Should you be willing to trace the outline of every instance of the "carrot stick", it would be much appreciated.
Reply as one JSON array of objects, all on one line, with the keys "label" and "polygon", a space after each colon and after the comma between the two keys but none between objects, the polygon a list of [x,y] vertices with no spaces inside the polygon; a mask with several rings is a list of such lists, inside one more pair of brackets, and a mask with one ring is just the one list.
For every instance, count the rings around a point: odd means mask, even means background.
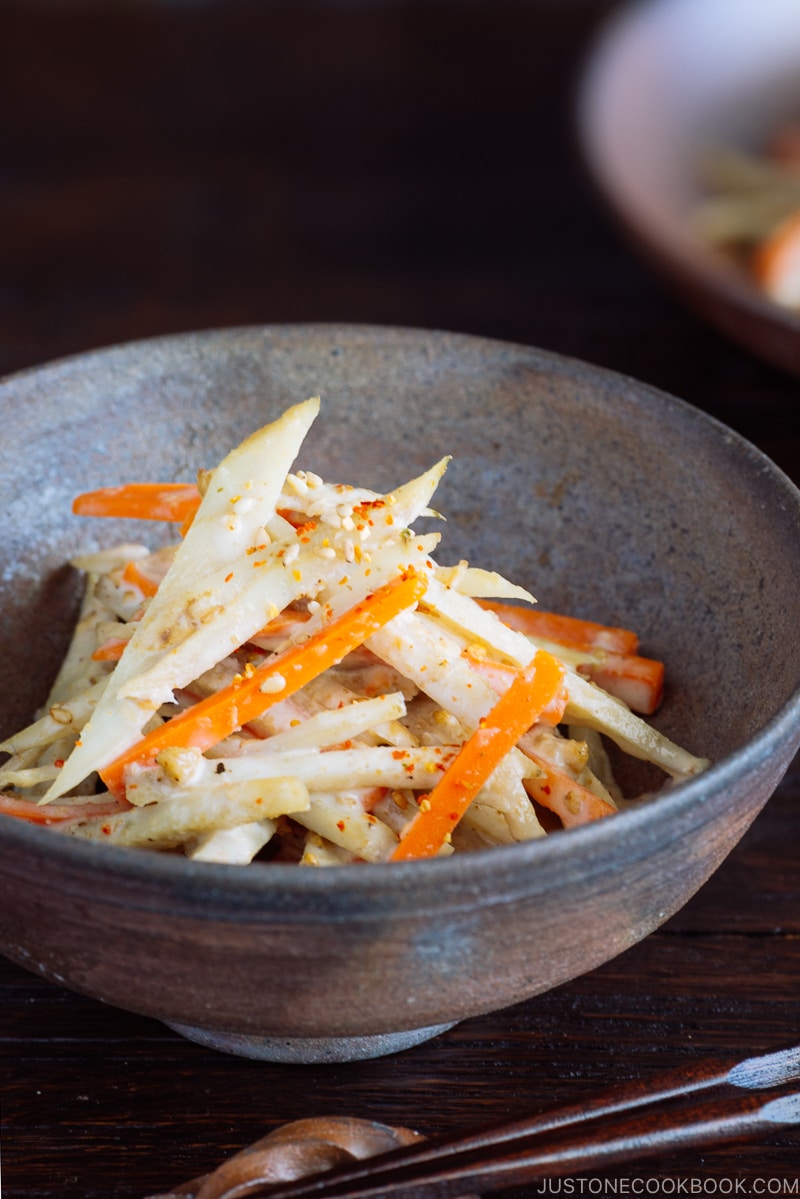
[{"label": "carrot stick", "polygon": [[774,230],[760,243],[752,259],[752,272],[756,281],[769,298],[777,303],[792,307],[796,306],[800,297],[800,208],[778,224]]},{"label": "carrot stick", "polygon": [[92,659],[96,661],[117,661],[121,658],[125,648],[128,644],[128,640],[124,638],[109,638],[92,653]]},{"label": "carrot stick", "polygon": [[133,764],[151,764],[160,750],[168,747],[208,749],[277,703],[292,695],[308,682],[336,664],[397,615],[417,602],[426,591],[427,581],[423,575],[410,570],[383,586],[304,642],[266,661],[250,673],[165,722],[99,772],[110,792],[119,796],[125,792],[125,772]]},{"label": "carrot stick", "polygon": [[40,805],[35,801],[0,792],[0,815],[6,815],[40,825],[61,824],[70,821],[96,816],[104,816],[114,814],[126,809],[129,805],[116,799],[105,802],[89,802],[78,804],[60,804]]},{"label": "carrot stick", "polygon": [[528,665],[517,672],[513,681],[477,729],[464,743],[409,825],[392,856],[393,861],[434,856],[438,853],[450,833],[491,774],[538,717],[556,701],[562,713],[566,698],[564,683],[565,672],[561,662],[545,651],[539,651]]},{"label": "carrot stick", "polygon": [[558,769],[541,756],[528,750],[523,743],[521,750],[543,770],[542,777],[525,779],[524,785],[529,794],[543,806],[555,813],[565,827],[573,827],[612,814],[616,811],[613,805],[576,781],[565,772]]},{"label": "carrot stick", "polygon": [[123,580],[128,583],[137,588],[142,592],[143,596],[152,597],[158,589],[158,582],[142,572],[135,561],[132,560],[127,562],[122,575]]},{"label": "carrot stick", "polygon": [[492,611],[508,626],[518,631],[577,648],[588,649],[600,649],[623,654],[631,654],[636,652],[639,642],[637,634],[631,630],[601,624],[575,617],[532,609],[497,601],[478,600],[481,606]]},{"label": "carrot stick", "polygon": [[[633,711],[645,715],[651,715],[658,709],[663,697],[665,669],[663,662],[630,654],[604,654],[601,662],[585,662],[578,667],[578,673],[594,682],[610,694],[626,703]],[[466,652],[465,658],[473,668],[484,677],[498,694],[502,693],[513,674],[514,668],[504,663],[486,658],[482,660]]]},{"label": "carrot stick", "polygon": [[77,515],[184,522],[196,512],[200,502],[200,494],[195,484],[131,483],[118,486],[111,486],[80,494],[73,500],[72,511]]},{"label": "carrot stick", "polygon": [[617,698],[623,700],[633,711],[645,715],[655,714],[663,698],[665,669],[661,661],[633,655],[608,654],[602,663],[594,664],[586,663],[579,668],[579,672]]}]

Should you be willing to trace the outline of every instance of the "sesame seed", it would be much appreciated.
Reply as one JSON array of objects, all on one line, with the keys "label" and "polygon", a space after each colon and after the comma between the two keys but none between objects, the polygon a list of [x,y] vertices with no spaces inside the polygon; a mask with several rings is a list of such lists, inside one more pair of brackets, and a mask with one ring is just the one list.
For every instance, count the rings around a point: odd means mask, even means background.
[{"label": "sesame seed", "polygon": [[296,474],[290,473],[287,477],[286,483],[288,488],[293,491],[297,495],[306,495],[308,488],[305,478],[302,477],[302,472]]},{"label": "sesame seed", "polygon": [[56,723],[62,725],[66,725],[72,723],[73,719],[73,714],[68,708],[58,705],[56,705],[50,708],[49,714]]},{"label": "sesame seed", "polygon": [[286,679],[280,674],[274,674],[267,677],[259,686],[259,691],[264,694],[275,694],[285,689],[286,685]]}]

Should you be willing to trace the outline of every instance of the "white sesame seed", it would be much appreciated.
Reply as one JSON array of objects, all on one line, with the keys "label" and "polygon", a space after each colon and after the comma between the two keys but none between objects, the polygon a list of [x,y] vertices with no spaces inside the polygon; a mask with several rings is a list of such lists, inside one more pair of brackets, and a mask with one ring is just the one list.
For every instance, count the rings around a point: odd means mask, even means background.
[{"label": "white sesame seed", "polygon": [[288,565],[295,561],[299,556],[300,548],[298,544],[294,543],[288,547],[284,554],[283,560],[285,565]]},{"label": "white sesame seed", "polygon": [[298,495],[302,495],[306,494],[308,489],[306,481],[302,476],[301,471],[296,474],[291,473],[287,475],[286,483],[288,488],[294,491]]},{"label": "white sesame seed", "polygon": [[285,689],[286,685],[286,680],[281,674],[276,674],[268,677],[260,684],[259,691],[264,694],[275,694]]},{"label": "white sesame seed", "polygon": [[336,550],[330,546],[320,546],[315,549],[316,556],[328,560],[332,560],[336,558]]}]

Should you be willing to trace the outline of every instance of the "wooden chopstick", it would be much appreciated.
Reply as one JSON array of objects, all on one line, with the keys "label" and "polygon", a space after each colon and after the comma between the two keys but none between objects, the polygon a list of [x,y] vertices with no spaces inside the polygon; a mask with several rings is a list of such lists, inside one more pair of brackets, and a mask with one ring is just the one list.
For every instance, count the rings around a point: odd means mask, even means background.
[{"label": "wooden chopstick", "polygon": [[746,1094],[682,1110],[665,1119],[662,1113],[632,1114],[615,1120],[598,1122],[571,1135],[558,1137],[537,1149],[521,1138],[513,1144],[513,1152],[490,1145],[468,1154],[445,1155],[430,1163],[404,1164],[400,1159],[379,1169],[377,1163],[357,1181],[330,1177],[310,1191],[299,1185],[245,1185],[231,1188],[220,1199],[298,1199],[313,1195],[315,1199],[449,1199],[475,1192],[482,1194],[593,1168],[603,1168],[694,1145],[708,1145],[773,1133],[779,1126],[800,1124],[800,1092],[783,1093],[766,1101],[758,1095]]},{"label": "wooden chopstick", "polygon": [[650,1080],[627,1083],[607,1091],[589,1101],[459,1135],[440,1137],[288,1183],[274,1184],[254,1179],[231,1186],[219,1199],[448,1199],[472,1191],[493,1191],[585,1169],[612,1165],[680,1147],[756,1137],[783,1125],[800,1124],[800,1093],[774,1090],[800,1078],[800,1047],[743,1060],[703,1061],[687,1069],[674,1070]]}]

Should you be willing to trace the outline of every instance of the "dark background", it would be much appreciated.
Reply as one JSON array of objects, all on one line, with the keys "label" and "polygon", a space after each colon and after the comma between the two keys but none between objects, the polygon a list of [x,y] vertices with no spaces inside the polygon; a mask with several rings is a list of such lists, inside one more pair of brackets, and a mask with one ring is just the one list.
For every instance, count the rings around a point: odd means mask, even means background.
[{"label": "dark background", "polygon": [[[798,383],[717,335],[684,307],[633,253],[597,196],[582,164],[574,120],[576,87],[592,38],[612,6],[604,0],[433,0],[159,3],[0,2],[0,375],[109,343],[184,330],[264,322],[347,321],[447,328],[535,344],[631,374],[705,408],[745,434],[800,480],[796,417]],[[223,1157],[283,1121],[330,1110],[440,1131],[591,1094],[604,1084],[730,1049],[761,1053],[797,1036],[800,911],[795,833],[798,780],[794,770],[737,851],[684,911],[644,942],[593,974],[515,1009],[466,1023],[430,1044],[394,1058],[344,1067],[282,1067],[230,1059],[187,1043],[153,1022],[102,1007],[0,961],[2,1177],[6,1199],[136,1197],[218,1164]],[[800,1145],[790,1134],[778,1134],[755,1145],[677,1154],[606,1176],[707,1180],[797,1179]]]}]

